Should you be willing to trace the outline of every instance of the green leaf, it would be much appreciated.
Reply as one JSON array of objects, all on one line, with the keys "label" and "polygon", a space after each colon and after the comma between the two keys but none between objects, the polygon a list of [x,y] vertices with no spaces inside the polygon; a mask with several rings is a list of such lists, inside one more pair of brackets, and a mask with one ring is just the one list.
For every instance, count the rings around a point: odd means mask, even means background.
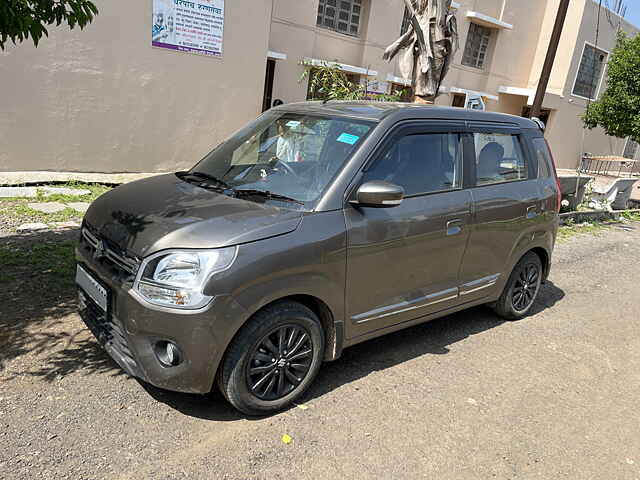
[{"label": "green leaf", "polygon": [[4,49],[5,43],[10,39],[15,45],[30,37],[36,47],[43,35],[48,36],[46,26],[54,24],[58,26],[64,23],[72,30],[76,25],[82,28],[93,21],[98,10],[93,1],[87,0],[0,0],[0,49]]}]

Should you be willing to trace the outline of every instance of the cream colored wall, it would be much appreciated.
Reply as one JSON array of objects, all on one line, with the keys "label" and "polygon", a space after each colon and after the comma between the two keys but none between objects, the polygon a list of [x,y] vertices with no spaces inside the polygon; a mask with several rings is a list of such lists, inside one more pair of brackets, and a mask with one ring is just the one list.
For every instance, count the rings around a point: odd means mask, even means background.
[{"label": "cream colored wall", "polygon": [[396,63],[389,64],[381,59],[386,46],[395,40],[399,34],[404,9],[402,0],[363,0],[360,35],[356,38],[315,26],[318,0],[274,0],[274,12],[271,24],[270,49],[287,55],[287,60],[277,60],[275,74],[273,98],[281,99],[286,103],[305,100],[307,90],[307,81],[299,81],[304,69],[299,63],[306,57],[329,61],[334,61],[367,69],[378,72],[378,77],[370,76],[370,80],[385,82],[388,73],[398,74]]},{"label": "cream colored wall", "polygon": [[[509,86],[526,87],[532,65],[531,59],[536,51],[541,23],[544,16],[546,0],[536,0],[535,8],[528,2],[509,0],[462,0],[456,15],[458,23],[460,49],[456,53],[451,69],[444,82],[445,86],[468,89],[498,95],[498,91],[501,86]],[[476,11],[513,25],[513,30],[503,29],[494,29],[489,49],[489,57],[483,70],[465,66],[461,64],[468,33],[471,23],[466,15],[468,11]]]},{"label": "cream colored wall", "polygon": [[[224,56],[217,59],[151,48],[150,43],[150,0],[143,2],[105,1],[94,24],[79,32],[53,28],[38,50],[28,43],[0,52],[0,77],[9,94],[0,98],[0,170],[39,169],[99,171],[131,171],[172,170],[187,167],[234,130],[257,115],[261,107],[267,49],[288,55],[286,60],[277,60],[273,96],[289,103],[306,99],[307,81],[298,82],[304,69],[299,63],[304,57],[332,60],[377,71],[379,83],[387,82],[387,74],[400,75],[396,60],[390,64],[382,60],[383,49],[398,37],[404,9],[403,0],[364,0],[360,36],[356,38],[315,27],[318,0],[235,0],[226,2]],[[559,0],[462,0],[457,15],[461,43],[444,85],[496,95],[499,101],[487,100],[487,110],[519,115],[528,97],[498,93],[501,86],[535,89],[545,56]],[[597,5],[591,0],[572,0],[544,107],[554,110],[546,133],[560,167],[570,168],[576,165],[582,148],[582,126],[579,116],[584,110],[584,101],[570,95],[585,40],[594,40]],[[486,70],[480,70],[460,65],[470,24],[465,14],[471,9],[513,24],[513,30],[495,30]],[[585,135],[584,150],[597,154],[621,154],[625,140],[611,139],[596,129]],[[602,14],[599,44],[609,51],[613,46],[614,32]],[[451,105],[452,97],[445,93],[436,100],[439,105]],[[631,25],[623,23],[625,30],[638,32]]]},{"label": "cream colored wall", "polygon": [[223,58],[219,59],[153,48],[151,44],[151,1],[110,0],[99,4],[100,13],[94,22],[82,31],[51,27],[49,38],[44,38],[37,49],[28,41],[18,46],[9,45],[0,55],[0,80],[4,92],[0,99],[0,170],[61,170],[114,172],[175,170],[191,166],[226,136],[259,113],[261,107],[269,26],[272,0],[235,0],[226,2]]},{"label": "cream colored wall", "polygon": [[[588,102],[584,99],[573,95],[572,91],[581,59],[585,42],[596,44],[596,25],[599,5],[591,0],[580,0],[572,3],[565,26],[570,28],[563,33],[561,48],[552,73],[552,89],[560,95],[551,107],[555,109],[554,120],[547,130],[546,135],[560,168],[576,168],[582,153],[587,152],[597,155],[622,155],[626,140],[607,136],[602,129],[585,130],[580,116],[584,113]],[[603,7],[601,14],[598,41],[598,48],[611,52],[615,46],[617,26],[611,27]],[[627,22],[622,22],[621,27],[630,34],[638,34],[638,29]],[[606,71],[604,71],[598,94],[602,94],[606,87]],[[574,37],[565,38],[566,32]]]}]

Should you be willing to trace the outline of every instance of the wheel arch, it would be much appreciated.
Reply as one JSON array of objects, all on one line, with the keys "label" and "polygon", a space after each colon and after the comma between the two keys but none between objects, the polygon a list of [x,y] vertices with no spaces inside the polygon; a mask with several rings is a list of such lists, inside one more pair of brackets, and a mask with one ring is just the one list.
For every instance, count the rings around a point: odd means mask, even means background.
[{"label": "wheel arch", "polygon": [[532,248],[523,254],[520,258],[524,257],[527,253],[531,252],[536,254],[539,257],[543,267],[543,283],[545,282],[549,274],[550,268],[550,256],[548,251],[544,248],[540,246]]},{"label": "wheel arch", "polygon": [[[288,301],[293,301],[301,304],[307,307],[317,315],[321,323],[325,336],[325,349],[323,359],[325,361],[335,360],[340,357],[343,348],[344,338],[344,322],[336,320],[334,315],[327,303],[315,296],[308,294],[290,294],[272,300],[251,312],[247,315],[242,323],[235,331],[227,343],[224,350],[220,356],[220,360],[217,366],[218,371],[221,367],[225,356],[230,345],[248,321],[260,312],[278,303]],[[218,377],[217,371],[214,378]]]}]

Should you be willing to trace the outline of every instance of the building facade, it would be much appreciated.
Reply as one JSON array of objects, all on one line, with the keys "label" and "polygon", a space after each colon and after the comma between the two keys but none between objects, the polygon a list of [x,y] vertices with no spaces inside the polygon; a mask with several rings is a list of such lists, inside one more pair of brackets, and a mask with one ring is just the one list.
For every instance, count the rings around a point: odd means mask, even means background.
[{"label": "building facade", "polygon": [[[387,92],[407,84],[400,75],[397,63],[382,61],[382,52],[407,27],[403,0],[227,0],[225,5],[223,54],[217,58],[151,47],[151,0],[140,2],[113,0],[100,4],[101,14],[83,31],[53,30],[37,49],[28,43],[8,47],[0,56],[0,79],[7,94],[0,98],[0,170],[157,171],[188,168],[224,138],[278,100],[285,103],[307,99],[308,79],[301,80],[305,64],[336,63],[354,80],[365,83],[370,91]],[[487,110],[525,116],[532,102],[560,0],[465,0],[454,3],[461,43],[436,104],[463,106],[468,94],[483,98]],[[607,136],[600,130],[584,131],[580,118],[590,98],[596,98],[604,89],[605,68],[619,28],[635,35],[639,30],[602,7],[597,31],[599,5],[592,0],[572,0],[543,106],[548,126],[547,135],[560,168],[575,168],[582,152],[640,158],[636,143]]]}]

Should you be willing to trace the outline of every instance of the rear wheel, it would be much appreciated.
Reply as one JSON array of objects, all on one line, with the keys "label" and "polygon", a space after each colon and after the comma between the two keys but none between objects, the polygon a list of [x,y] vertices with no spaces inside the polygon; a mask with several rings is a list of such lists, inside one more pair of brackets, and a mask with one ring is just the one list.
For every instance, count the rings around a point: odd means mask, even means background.
[{"label": "rear wheel", "polygon": [[538,295],[543,275],[543,268],[539,256],[532,252],[530,252],[523,256],[515,266],[501,295],[493,307],[497,314],[504,318],[512,320],[522,318],[528,313],[535,301]]},{"label": "rear wheel", "polygon": [[316,376],[321,364],[324,350],[324,333],[318,318],[310,309],[296,302],[285,301],[277,303],[259,312],[245,324],[227,350],[219,376],[219,385],[222,392],[231,404],[243,413],[254,415],[266,414],[278,411],[289,405],[305,391]]}]

